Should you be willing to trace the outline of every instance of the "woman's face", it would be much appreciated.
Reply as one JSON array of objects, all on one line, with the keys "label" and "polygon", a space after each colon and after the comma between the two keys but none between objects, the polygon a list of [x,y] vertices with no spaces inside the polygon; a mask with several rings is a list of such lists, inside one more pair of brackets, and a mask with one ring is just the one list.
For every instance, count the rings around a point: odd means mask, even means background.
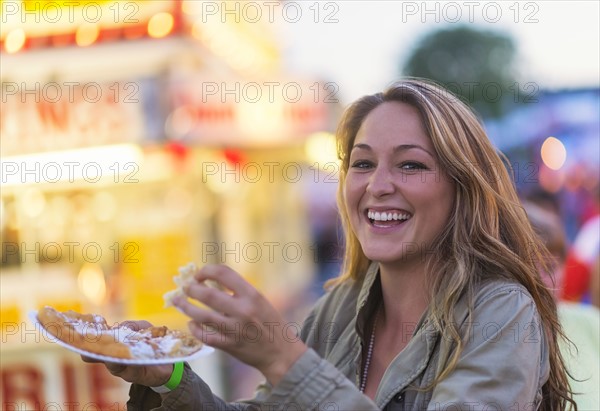
[{"label": "woman's face", "polygon": [[422,262],[432,254],[431,243],[447,225],[454,199],[454,185],[440,168],[433,146],[423,127],[418,111],[412,106],[397,102],[386,102],[371,111],[364,120],[356,136],[350,155],[350,160],[344,188],[344,195],[352,229],[357,237],[367,258],[383,263],[393,264],[418,261]]}]

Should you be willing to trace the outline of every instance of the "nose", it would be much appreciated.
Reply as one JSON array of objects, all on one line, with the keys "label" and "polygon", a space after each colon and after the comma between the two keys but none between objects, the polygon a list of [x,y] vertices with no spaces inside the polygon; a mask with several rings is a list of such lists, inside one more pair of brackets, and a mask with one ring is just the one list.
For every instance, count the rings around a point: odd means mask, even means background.
[{"label": "nose", "polygon": [[393,193],[396,189],[393,178],[392,173],[385,167],[378,166],[374,169],[370,176],[367,188],[367,192],[368,192],[375,197],[378,197]]}]

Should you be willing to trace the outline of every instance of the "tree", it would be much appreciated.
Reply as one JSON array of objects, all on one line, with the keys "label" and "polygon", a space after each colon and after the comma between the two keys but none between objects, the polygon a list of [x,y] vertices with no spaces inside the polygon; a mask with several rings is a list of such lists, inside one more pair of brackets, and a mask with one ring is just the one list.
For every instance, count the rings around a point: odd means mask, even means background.
[{"label": "tree", "polygon": [[514,96],[521,96],[514,76],[515,70],[515,46],[511,37],[502,33],[474,29],[464,26],[455,28],[438,30],[427,35],[419,41],[401,70],[403,75],[429,78],[443,85],[452,91],[473,107],[482,117],[501,117],[507,110],[507,106],[514,101]]}]

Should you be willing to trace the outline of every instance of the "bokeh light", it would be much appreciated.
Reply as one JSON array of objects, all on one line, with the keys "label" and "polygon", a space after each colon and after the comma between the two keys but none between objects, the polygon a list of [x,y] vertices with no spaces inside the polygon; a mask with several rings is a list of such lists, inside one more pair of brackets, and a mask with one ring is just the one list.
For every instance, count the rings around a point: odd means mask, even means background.
[{"label": "bokeh light", "polygon": [[81,292],[93,303],[97,305],[102,303],[106,295],[106,283],[102,269],[98,264],[90,263],[86,263],[82,267],[78,275],[78,286]]},{"label": "bokeh light", "polygon": [[547,167],[553,170],[559,170],[563,166],[565,162],[567,157],[567,153],[566,149],[564,145],[561,141],[554,137],[548,137],[542,145],[541,150],[541,156],[542,160]]},{"label": "bokeh light", "polygon": [[26,35],[24,29],[18,28],[8,33],[5,39],[5,49],[7,53],[15,53],[22,49],[25,44],[26,40]]},{"label": "bokeh light", "polygon": [[75,39],[77,45],[81,47],[85,47],[93,44],[98,38],[100,32],[99,28],[97,24],[86,23],[82,25],[77,29]]},{"label": "bokeh light", "polygon": [[149,20],[148,25],[148,33],[150,37],[157,38],[161,38],[167,36],[172,30],[174,26],[174,18],[172,14],[167,12],[161,12],[156,14]]}]

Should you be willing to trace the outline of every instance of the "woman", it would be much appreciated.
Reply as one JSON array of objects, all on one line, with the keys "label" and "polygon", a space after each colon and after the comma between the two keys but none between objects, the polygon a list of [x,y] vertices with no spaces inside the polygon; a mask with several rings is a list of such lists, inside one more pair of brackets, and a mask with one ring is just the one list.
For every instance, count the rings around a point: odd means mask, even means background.
[{"label": "woman", "polygon": [[[206,343],[226,351],[261,371],[267,380],[251,401],[228,404],[212,395],[209,388],[187,367],[121,367],[108,364],[112,373],[133,382],[129,409],[190,409],[441,410],[465,409],[562,410],[572,403],[565,367],[557,345],[562,335],[554,301],[535,268],[546,259],[545,249],[530,227],[507,172],[473,113],[453,95],[427,82],[413,79],[395,83],[386,92],[361,98],[347,109],[337,132],[339,153],[342,163],[338,201],[347,240],[343,274],[329,285],[331,289],[316,305],[304,324],[300,339],[292,338],[274,308],[235,272],[225,266],[207,266],[197,272],[197,282],[186,289],[187,296],[211,307],[204,310],[182,298],[175,305],[192,319],[189,330]],[[229,293],[203,285],[207,279],[218,281]],[[151,388],[167,383],[166,393],[156,394]],[[239,331],[252,324],[251,336]]]}]

